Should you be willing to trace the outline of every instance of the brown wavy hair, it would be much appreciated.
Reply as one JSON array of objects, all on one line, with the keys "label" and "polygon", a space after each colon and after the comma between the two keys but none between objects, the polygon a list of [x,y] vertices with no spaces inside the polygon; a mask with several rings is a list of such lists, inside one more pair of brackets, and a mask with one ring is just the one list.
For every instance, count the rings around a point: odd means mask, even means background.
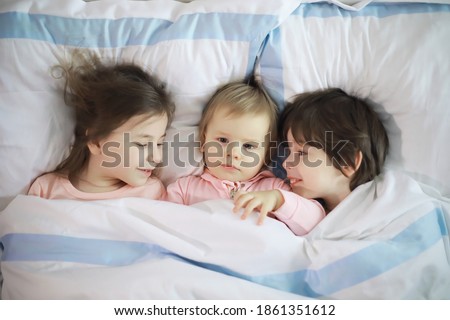
[{"label": "brown wavy hair", "polygon": [[71,59],[53,67],[52,72],[55,77],[65,78],[64,93],[64,99],[67,104],[75,109],[76,124],[74,132],[75,138],[69,156],[56,167],[55,172],[67,175],[78,174],[88,162],[90,154],[88,147],[89,142],[99,140],[106,137],[114,130],[122,125],[132,117],[140,115],[158,116],[166,115],[171,123],[175,107],[170,95],[166,90],[164,84],[154,76],[146,72],[138,65],[131,63],[113,63],[109,64],[101,61],[97,55],[89,51],[76,50],[71,53]]}]

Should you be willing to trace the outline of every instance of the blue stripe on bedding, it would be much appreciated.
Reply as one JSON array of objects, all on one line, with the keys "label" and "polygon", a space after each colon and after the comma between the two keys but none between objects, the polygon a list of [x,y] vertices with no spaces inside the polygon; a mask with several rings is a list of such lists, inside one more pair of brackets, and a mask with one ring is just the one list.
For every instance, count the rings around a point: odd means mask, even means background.
[{"label": "blue stripe on bedding", "polygon": [[[274,15],[258,15],[227,13],[209,13],[184,15],[175,22],[154,18],[90,19],[81,19],[39,14],[31,14],[16,12],[0,13],[0,38],[20,38],[47,41],[54,44],[87,47],[119,47],[133,45],[152,45],[162,41],[184,39],[190,40],[203,39],[238,41],[252,41],[259,34],[261,27],[275,25],[278,18]],[[255,39],[262,42],[264,38]]]},{"label": "blue stripe on bedding", "polygon": [[141,259],[152,259],[159,258],[172,254],[160,246],[139,242],[133,242],[95,239],[87,239],[64,236],[37,234],[8,234],[2,238],[2,242],[4,249],[2,257],[2,261],[62,261],[111,266],[122,266],[131,264]]},{"label": "blue stripe on bedding", "polygon": [[[444,4],[418,3],[372,3],[357,11],[349,11],[341,8],[333,4],[327,3],[306,3],[299,6],[291,15],[306,18],[328,18],[332,17],[353,18],[366,16],[371,17],[382,18],[400,14],[405,15],[409,14],[430,13],[443,12],[450,13],[450,5]],[[261,62],[261,73],[264,80],[269,82],[278,69],[277,79],[272,86],[270,93],[274,95],[274,98],[282,110],[284,107],[284,82],[278,80],[283,78],[283,71],[282,50],[283,46],[279,32],[275,32],[278,28],[271,32],[272,41],[275,43],[272,48],[267,47]],[[270,61],[271,65],[267,67],[266,63]]]},{"label": "blue stripe on bedding", "polygon": [[333,293],[353,286],[378,276],[402,264],[424,252],[445,237],[449,236],[442,209],[437,208],[410,225],[393,238],[385,242],[378,242],[317,270],[302,270],[288,274],[265,276],[272,281],[292,282],[292,287],[285,290],[315,298],[329,295]]},{"label": "blue stripe on bedding", "polygon": [[264,84],[272,98],[273,98],[280,109],[282,109],[284,105],[284,87],[283,83],[279,83],[279,79],[283,79],[283,69],[279,67],[283,64],[281,50],[277,50],[282,47],[281,41],[281,37],[279,27],[271,31],[267,39],[265,47],[263,52],[264,56],[264,60],[261,63],[261,69],[264,69]]},{"label": "blue stripe on bedding", "polygon": [[192,260],[169,251],[157,245],[138,242],[75,238],[66,236],[35,234],[8,234],[1,238],[1,247],[3,248],[2,261],[60,261],[93,264],[111,266],[121,266],[149,259],[172,258],[206,269],[261,284],[270,287],[314,298],[328,295],[353,286],[382,274],[404,263],[428,249],[448,235],[444,215],[441,209],[437,208],[410,225],[400,233],[393,238],[384,242],[378,242],[329,264],[318,270],[308,269],[287,273],[259,276],[254,276],[241,273],[219,265]]},{"label": "blue stripe on bedding", "polygon": [[381,18],[402,14],[435,13],[436,12],[450,12],[450,5],[446,4],[418,3],[373,3],[369,4],[360,10],[358,11],[349,11],[332,4],[326,3],[310,3],[306,4],[302,4],[291,14],[293,15],[305,17],[313,17],[326,18],[339,16],[344,17],[358,17],[369,16]]},{"label": "blue stripe on bedding", "polygon": [[[176,40],[211,40],[248,42],[249,46],[246,75],[250,75],[253,71],[254,61],[267,34],[277,23],[277,15],[226,13],[213,13],[187,14],[182,16],[174,22],[155,18],[135,18],[131,17],[118,19],[82,19],[39,14],[32,14],[17,12],[0,13],[0,39],[28,39],[48,42],[57,45],[92,48],[110,48],[139,45],[146,46],[154,45],[163,41]],[[267,29],[265,34],[262,30]]]}]

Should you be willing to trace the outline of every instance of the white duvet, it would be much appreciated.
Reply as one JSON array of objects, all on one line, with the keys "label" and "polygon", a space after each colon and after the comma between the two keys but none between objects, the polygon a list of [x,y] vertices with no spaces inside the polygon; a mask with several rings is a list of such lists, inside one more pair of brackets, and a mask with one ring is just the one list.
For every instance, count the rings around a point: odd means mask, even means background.
[{"label": "white duvet", "polygon": [[359,187],[333,211],[306,237],[297,237],[281,222],[269,218],[262,226],[256,226],[256,214],[245,222],[231,212],[232,202],[227,200],[209,201],[190,207],[165,202],[134,198],[86,202],[63,200],[46,200],[29,196],[18,196],[0,215],[0,238],[2,251],[0,266],[3,277],[1,297],[5,299],[293,299],[297,298],[338,299],[450,299],[449,202],[427,194],[414,180],[389,171],[383,177]]}]

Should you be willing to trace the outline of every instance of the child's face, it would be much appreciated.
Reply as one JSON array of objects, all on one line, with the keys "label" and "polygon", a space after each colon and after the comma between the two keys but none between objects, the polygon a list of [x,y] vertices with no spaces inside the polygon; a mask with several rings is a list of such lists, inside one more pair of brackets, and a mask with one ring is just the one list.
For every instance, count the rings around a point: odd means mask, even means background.
[{"label": "child's face", "polygon": [[295,140],[290,130],[289,131],[287,137],[290,153],[287,159],[284,161],[283,166],[286,170],[288,179],[290,180],[292,191],[301,196],[308,198],[320,198],[324,199],[328,206],[332,207],[350,193],[349,184],[349,179],[339,170],[332,165],[331,160],[323,149],[318,148],[305,144],[298,144]]},{"label": "child's face", "polygon": [[164,140],[168,119],[166,115],[149,117],[148,115],[140,115],[131,118],[120,127],[115,130],[106,138],[100,141],[99,155],[90,155],[99,166],[99,171],[103,179],[113,181],[122,181],[134,187],[144,185],[147,181],[155,167],[162,161],[162,145]]},{"label": "child's face", "polygon": [[208,124],[205,134],[205,143],[203,146],[204,158],[207,166],[212,174],[216,177],[222,180],[234,181],[245,181],[250,179],[256,175],[260,170],[264,163],[267,148],[265,139],[269,129],[269,117],[266,115],[247,115],[231,116],[226,113],[228,109],[224,106],[215,113]]}]

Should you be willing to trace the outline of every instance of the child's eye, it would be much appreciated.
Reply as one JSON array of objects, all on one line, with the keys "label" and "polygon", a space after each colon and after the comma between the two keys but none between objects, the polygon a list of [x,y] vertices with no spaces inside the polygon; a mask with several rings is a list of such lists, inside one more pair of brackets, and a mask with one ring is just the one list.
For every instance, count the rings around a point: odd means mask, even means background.
[{"label": "child's eye", "polygon": [[217,140],[221,143],[225,144],[228,143],[228,139],[223,137],[219,137]]},{"label": "child's eye", "polygon": [[138,142],[134,142],[133,144],[139,148],[142,148],[147,147],[147,144],[145,144]]},{"label": "child's eye", "polygon": [[296,152],[299,156],[303,156],[308,154],[307,153],[303,151],[298,151]]},{"label": "child's eye", "polygon": [[246,144],[243,144],[243,148],[245,148],[247,150],[251,150],[257,148],[257,145],[252,144],[248,143],[244,143]]}]

